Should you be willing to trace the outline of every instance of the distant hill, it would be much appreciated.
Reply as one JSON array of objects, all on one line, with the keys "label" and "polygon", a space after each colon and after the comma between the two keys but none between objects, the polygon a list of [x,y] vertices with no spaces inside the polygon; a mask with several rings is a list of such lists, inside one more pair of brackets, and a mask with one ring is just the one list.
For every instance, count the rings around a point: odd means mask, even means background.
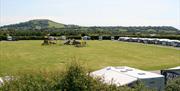
[{"label": "distant hill", "polygon": [[[0,36],[4,36],[7,34],[15,36],[44,36],[47,32],[51,34],[53,36],[67,35],[68,36],[81,36],[82,33],[82,35],[97,36],[101,35],[104,36],[138,36],[136,37],[143,36],[154,36],[152,37],[161,36],[176,36],[174,37],[180,36],[180,30],[177,29],[171,26],[131,26],[127,27],[121,26],[95,26],[87,27],[75,25],[69,25],[52,21],[47,19],[34,19],[36,20],[31,20],[29,21],[16,24],[13,24],[0,27]],[[180,37],[177,38],[180,40]]]},{"label": "distant hill", "polygon": [[0,27],[3,28],[7,28],[10,29],[8,28],[13,29],[37,29],[52,28],[63,28],[67,25],[60,23],[59,23],[46,19],[38,19],[34,20],[31,20],[29,21],[16,24],[13,24]]}]

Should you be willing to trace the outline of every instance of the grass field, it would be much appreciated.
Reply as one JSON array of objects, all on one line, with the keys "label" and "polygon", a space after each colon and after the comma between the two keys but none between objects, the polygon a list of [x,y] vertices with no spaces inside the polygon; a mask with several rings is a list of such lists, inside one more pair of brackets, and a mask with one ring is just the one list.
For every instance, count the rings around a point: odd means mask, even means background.
[{"label": "grass field", "polygon": [[180,65],[180,50],[178,49],[168,47],[164,47],[153,45],[149,45],[134,43],[121,42],[109,41],[88,41],[88,46],[83,48],[77,48],[73,46],[55,45],[45,46],[41,46],[42,41],[36,40],[38,41],[31,40],[27,41],[21,41],[11,42],[3,41],[5,42],[0,42],[0,75],[3,75],[7,73],[14,73],[22,71],[31,70],[55,70],[64,69],[64,64],[70,62],[72,58],[76,58],[84,65],[88,68],[92,70],[99,69],[103,67],[110,66],[118,66],[125,65],[142,69],[147,70],[156,70]]}]

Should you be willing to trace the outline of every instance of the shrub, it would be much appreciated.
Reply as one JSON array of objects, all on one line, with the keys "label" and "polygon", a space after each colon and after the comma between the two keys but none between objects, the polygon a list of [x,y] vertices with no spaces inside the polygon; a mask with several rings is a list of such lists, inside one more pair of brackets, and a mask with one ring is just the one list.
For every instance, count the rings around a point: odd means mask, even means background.
[{"label": "shrub", "polygon": [[67,71],[63,77],[61,84],[62,82],[62,89],[64,90],[71,91],[75,90],[73,91],[83,91],[88,90],[89,87],[90,89],[91,83],[91,79],[90,77],[86,75],[86,71],[78,64],[76,63],[74,63],[68,67]]},{"label": "shrub", "polygon": [[168,81],[165,89],[167,90],[165,91],[180,91],[180,77],[176,78],[172,80],[170,80]]},{"label": "shrub", "polygon": [[141,82],[140,80],[135,83],[137,84],[134,84],[133,89],[134,87],[134,91],[158,91],[156,89],[152,88],[144,87],[146,86],[142,83],[144,82]]},{"label": "shrub", "polygon": [[3,40],[7,40],[7,36],[5,35],[0,35],[0,41]]},{"label": "shrub", "polygon": [[48,72],[33,72],[31,73],[24,73],[17,76],[13,76],[13,78],[11,80],[7,81],[5,81],[5,83],[0,89],[0,90],[5,91],[52,91],[56,90],[55,84],[56,86],[57,82],[61,82],[59,81],[60,79],[60,74],[56,73]]}]

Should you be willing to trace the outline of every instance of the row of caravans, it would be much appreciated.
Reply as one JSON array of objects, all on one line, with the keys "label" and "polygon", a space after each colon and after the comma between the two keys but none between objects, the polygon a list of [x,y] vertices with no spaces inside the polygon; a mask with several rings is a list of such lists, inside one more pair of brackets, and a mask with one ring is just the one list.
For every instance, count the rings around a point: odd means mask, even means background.
[{"label": "row of caravans", "polygon": [[134,42],[142,43],[147,44],[155,44],[169,46],[180,47],[180,41],[178,40],[163,39],[153,38],[141,38],[127,37],[119,37],[118,41],[119,39],[119,41]]}]

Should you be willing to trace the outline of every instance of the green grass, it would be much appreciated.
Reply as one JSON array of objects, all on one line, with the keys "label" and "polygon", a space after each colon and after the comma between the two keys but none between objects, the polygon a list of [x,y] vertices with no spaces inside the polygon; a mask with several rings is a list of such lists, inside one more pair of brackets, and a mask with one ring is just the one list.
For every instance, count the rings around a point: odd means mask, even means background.
[{"label": "green grass", "polygon": [[[64,69],[64,65],[69,62],[74,57],[81,61],[79,62],[81,63],[87,67],[88,69],[93,70],[99,69],[108,66],[120,66],[124,65],[142,69],[147,70],[157,70],[180,65],[180,50],[178,49],[173,48],[169,47],[164,47],[153,45],[149,45],[134,43],[119,42],[109,41],[87,41],[88,45],[87,47],[81,48],[77,48],[73,46],[57,45],[41,46],[42,41],[38,41],[30,40],[28,41],[4,42],[0,42],[0,75],[3,75],[7,73],[14,73],[29,70],[59,70]],[[60,40],[59,43],[60,45]]]},{"label": "green grass", "polygon": [[52,21],[48,21],[49,26],[47,27],[53,28],[51,27],[60,28],[64,28],[65,27],[64,24],[58,23]]}]

